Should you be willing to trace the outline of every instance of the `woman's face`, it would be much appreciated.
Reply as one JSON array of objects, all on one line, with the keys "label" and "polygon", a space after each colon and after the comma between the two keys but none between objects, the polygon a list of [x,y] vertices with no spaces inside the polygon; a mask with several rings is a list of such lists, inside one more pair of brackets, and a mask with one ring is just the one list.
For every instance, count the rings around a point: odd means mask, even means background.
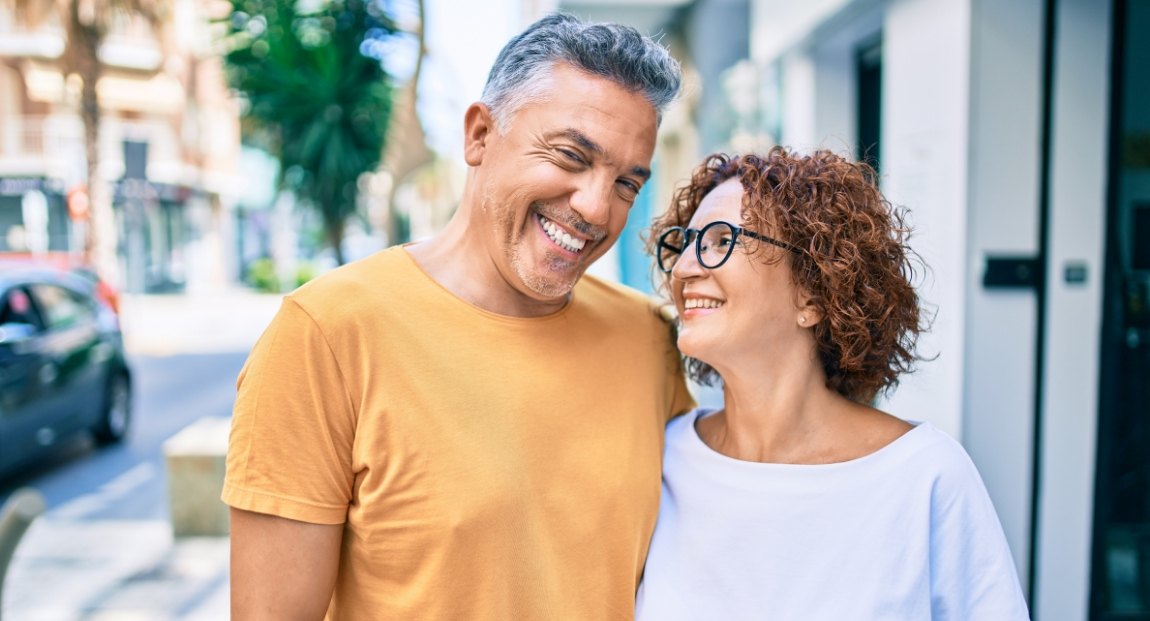
[{"label": "woman's face", "polygon": [[[728,259],[719,268],[707,269],[698,263],[694,242],[685,249],[672,270],[671,290],[681,321],[678,340],[679,349],[686,355],[704,361],[722,374],[741,360],[777,354],[810,338],[799,322],[796,289],[791,280],[787,258],[778,256],[788,252],[744,235],[739,235]],[[697,231],[715,221],[725,221],[741,228],[743,189],[738,179],[730,179],[719,185],[705,196],[688,227]],[[769,237],[773,231],[753,231]]]}]

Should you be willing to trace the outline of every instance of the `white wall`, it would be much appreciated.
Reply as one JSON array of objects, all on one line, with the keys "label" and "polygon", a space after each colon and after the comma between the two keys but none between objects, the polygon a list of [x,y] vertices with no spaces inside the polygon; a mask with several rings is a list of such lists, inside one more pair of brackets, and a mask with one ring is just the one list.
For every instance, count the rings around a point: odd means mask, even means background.
[{"label": "white wall", "polygon": [[851,3],[853,0],[804,0],[800,2],[793,0],[751,0],[751,52],[753,59],[777,58],[786,51],[795,48],[819,24]]},{"label": "white wall", "polygon": [[[806,5],[790,15],[794,30],[785,38],[797,41],[796,48],[787,51],[781,58],[783,106],[783,124],[780,143],[801,151],[824,148],[839,153],[853,154],[857,141],[857,100],[856,53],[859,43],[870,39],[881,31],[883,11],[871,2],[863,1],[843,6],[828,1]],[[757,59],[763,66],[775,60],[773,46],[765,46],[760,42],[763,36],[773,36],[781,28],[774,14],[761,7],[758,15],[768,15],[767,21],[773,24],[772,28],[752,27],[752,33],[759,33],[759,39],[752,39],[752,49],[759,49]],[[841,9],[838,13],[824,14],[830,8]],[[816,17],[826,21],[814,21]]]},{"label": "white wall", "polygon": [[857,141],[857,85],[854,46],[832,46],[815,50],[813,56],[815,71],[814,131],[819,140],[820,146],[841,154],[854,155]]},{"label": "white wall", "polygon": [[[1040,502],[1037,544],[1035,616],[1045,621],[1078,620],[1087,616],[1095,465],[1102,296],[1103,250],[1106,208],[1107,143],[1109,118],[1111,1],[1107,0],[1060,0],[1057,4],[1052,151],[1046,358],[1044,368],[1042,457],[1039,496]],[[1066,261],[1085,262],[1089,275],[1086,284],[1068,285],[1061,280]]]},{"label": "white wall", "polygon": [[816,134],[815,114],[816,100],[815,62],[806,52],[795,52],[786,55],[781,62],[782,120],[780,143],[792,148],[805,151],[818,146],[822,138]]},{"label": "white wall", "polygon": [[916,231],[911,243],[930,268],[919,294],[937,310],[931,331],[919,339],[920,353],[938,358],[922,364],[918,372],[905,378],[882,407],[901,417],[928,421],[960,439],[962,430],[965,308],[964,298],[969,268],[967,261],[967,147],[969,92],[970,5],[966,1],[940,0],[893,0],[887,7],[883,31],[883,76],[882,133],[884,192],[891,201],[911,209],[911,221]]},{"label": "white wall", "polygon": [[21,76],[15,69],[5,65],[0,65],[0,125],[0,158],[18,153],[22,150],[20,146],[21,140],[23,111],[20,106]]},{"label": "white wall", "polygon": [[1038,250],[1044,7],[1044,0],[975,0],[972,4],[968,227],[966,290],[964,385],[965,404],[962,414],[962,441],[982,474],[1001,521],[1024,584],[1028,581],[1031,519],[1037,296],[1033,290],[987,290],[982,287],[983,262],[987,255],[1037,256]]}]

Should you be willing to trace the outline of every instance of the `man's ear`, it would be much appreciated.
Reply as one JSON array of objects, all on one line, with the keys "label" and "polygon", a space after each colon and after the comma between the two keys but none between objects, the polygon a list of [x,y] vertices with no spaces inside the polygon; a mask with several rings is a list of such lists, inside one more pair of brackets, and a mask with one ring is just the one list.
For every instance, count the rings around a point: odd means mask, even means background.
[{"label": "man's ear", "polygon": [[470,105],[465,112],[464,125],[464,158],[469,166],[479,166],[483,161],[488,141],[496,131],[495,122],[488,107],[479,101]]}]

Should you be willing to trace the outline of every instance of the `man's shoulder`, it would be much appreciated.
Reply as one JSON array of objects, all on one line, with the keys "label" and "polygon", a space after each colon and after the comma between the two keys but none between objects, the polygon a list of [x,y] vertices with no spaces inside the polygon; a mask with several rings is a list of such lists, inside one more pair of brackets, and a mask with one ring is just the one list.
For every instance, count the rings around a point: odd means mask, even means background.
[{"label": "man's shoulder", "polygon": [[591,275],[584,275],[580,280],[575,291],[575,296],[581,296],[584,300],[597,306],[608,305],[617,306],[624,309],[640,310],[657,308],[656,301],[646,294],[626,285]]},{"label": "man's shoulder", "polygon": [[412,268],[404,250],[399,247],[391,247],[331,270],[309,281],[288,295],[289,299],[317,319],[357,314],[366,307],[379,308],[389,299],[393,298],[407,287],[407,281],[417,276],[418,272]]},{"label": "man's shoulder", "polygon": [[399,247],[390,247],[358,260],[345,264],[318,276],[300,287],[290,294],[294,299],[302,304],[320,301],[347,303],[354,300],[334,296],[350,296],[378,290],[398,278],[405,277],[405,251]]},{"label": "man's shoulder", "polygon": [[585,275],[576,287],[575,295],[583,304],[585,308],[611,319],[616,323],[625,323],[629,319],[663,327],[670,322],[670,315],[664,311],[665,305],[652,296],[620,283],[610,281],[590,275]]}]

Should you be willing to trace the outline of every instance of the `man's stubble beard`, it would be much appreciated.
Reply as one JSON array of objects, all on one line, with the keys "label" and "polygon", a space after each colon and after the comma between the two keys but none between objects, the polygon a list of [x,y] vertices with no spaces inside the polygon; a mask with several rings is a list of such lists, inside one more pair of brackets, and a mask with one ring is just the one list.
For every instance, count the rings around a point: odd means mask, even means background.
[{"label": "man's stubble beard", "polygon": [[[521,249],[531,231],[522,230],[525,223],[528,229],[537,225],[534,214],[538,211],[536,203],[532,203],[527,212],[528,223],[516,222],[516,215],[513,209],[500,209],[493,221],[494,232],[514,273],[529,290],[543,298],[554,299],[568,295],[583,273],[583,269],[577,267],[573,276],[568,280],[549,279],[542,275],[529,263],[523,258]],[[568,271],[570,265],[568,261],[548,251],[546,255],[545,268],[553,273]],[[482,207],[483,211],[489,214],[495,204],[491,196],[486,195]]]}]

